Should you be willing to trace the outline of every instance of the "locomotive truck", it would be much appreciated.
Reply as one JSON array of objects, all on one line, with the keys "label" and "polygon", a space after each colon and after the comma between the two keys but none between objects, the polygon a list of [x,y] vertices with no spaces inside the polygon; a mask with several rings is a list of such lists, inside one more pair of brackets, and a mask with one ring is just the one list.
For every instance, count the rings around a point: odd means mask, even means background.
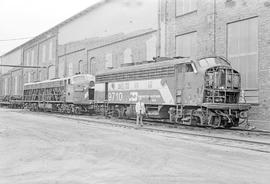
[{"label": "locomotive truck", "polygon": [[135,104],[139,98],[145,103],[147,118],[156,118],[176,123],[200,126],[222,127],[226,128],[238,126],[240,122],[247,121],[247,112],[250,108],[249,104],[245,103],[244,94],[241,90],[241,78],[239,72],[233,69],[229,61],[221,57],[208,57],[197,60],[186,58],[173,58],[163,61],[124,67],[103,72],[96,75],[95,90],[95,102],[106,108],[106,111],[118,117],[131,117],[135,116]]}]

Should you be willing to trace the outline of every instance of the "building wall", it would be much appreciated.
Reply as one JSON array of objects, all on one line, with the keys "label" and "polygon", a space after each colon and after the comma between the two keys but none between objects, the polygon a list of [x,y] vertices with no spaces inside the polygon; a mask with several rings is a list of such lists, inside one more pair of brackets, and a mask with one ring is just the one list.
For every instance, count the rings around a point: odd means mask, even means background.
[{"label": "building wall", "polygon": [[10,95],[21,95],[23,92],[23,86],[22,69],[20,68],[21,69],[17,69],[10,72],[10,78],[11,76],[10,83],[11,83],[10,86]]},{"label": "building wall", "polygon": [[158,0],[131,0],[111,0],[102,4],[79,18],[74,20],[63,26],[59,30],[59,44],[61,45],[72,42],[95,37],[106,37],[115,34],[122,33],[126,34],[137,30],[146,29],[157,29],[158,25]]},{"label": "building wall", "polygon": [[[254,49],[252,58],[248,53],[244,52],[240,53],[242,58],[243,65],[239,69],[242,73],[247,72],[252,72],[245,75],[255,75],[247,80],[254,87],[250,89],[245,88],[248,101],[253,104],[251,119],[268,120],[270,119],[269,109],[270,107],[270,85],[269,81],[270,75],[270,56],[269,52],[270,48],[270,1],[268,0],[240,0],[208,0],[206,1],[198,0],[196,6],[188,7],[184,11],[176,9],[180,3],[182,7],[184,2],[189,0],[161,0],[161,20],[160,24],[161,32],[165,32],[165,37],[163,42],[165,46],[163,49],[166,56],[175,56],[180,52],[176,50],[177,46],[177,38],[180,36],[196,32],[197,36],[196,41],[192,44],[188,44],[194,47],[196,43],[196,53],[192,55],[198,58],[213,55],[218,55],[228,57],[232,60],[232,65],[237,68],[238,67],[235,61],[230,56],[230,52],[228,52],[228,40],[231,33],[228,30],[233,23],[242,23],[249,19],[256,18],[257,20],[257,24],[252,25],[250,29],[257,29],[249,32],[256,35],[254,36],[245,34],[246,30],[242,28],[243,34],[240,33],[236,39],[241,40],[241,37],[246,36],[247,38],[246,44],[250,44],[249,39],[255,38],[258,49]],[[247,46],[244,46],[238,50],[253,50],[250,48],[243,48]],[[243,67],[250,67],[250,70]],[[238,29],[242,29],[240,25]],[[245,45],[245,41],[241,44]]]},{"label": "building wall", "polygon": [[[18,49],[12,52],[7,54],[8,55],[4,55],[0,58],[2,58],[1,64],[14,65],[20,65],[22,62],[22,53],[21,49]],[[12,68],[13,67],[1,67],[1,70],[2,74],[8,73]]]},{"label": "building wall", "polygon": [[24,47],[23,56],[23,65],[28,66],[43,66],[48,68],[24,68],[23,73],[24,82],[32,82],[55,78],[56,76],[56,72],[55,67],[56,69],[57,40],[57,36],[53,35],[49,36],[35,41],[29,44],[28,44]]},{"label": "building wall", "polygon": [[56,77],[56,70],[55,70],[57,62],[56,63],[57,56],[56,58],[57,50],[57,35],[50,33],[38,39],[35,39],[29,42],[24,45],[19,49],[13,51],[3,56],[2,63],[5,64],[15,65],[34,66],[42,66],[47,67],[39,69],[37,68],[22,68],[6,67],[2,67],[3,73],[0,77],[0,96],[13,95],[22,95],[23,91],[23,84],[29,82],[41,81],[44,80],[54,78]]},{"label": "building wall", "polygon": [[69,44],[63,45],[59,47],[59,58],[58,77],[64,77],[72,75],[70,74],[82,73],[86,73],[95,74],[98,72],[113,68],[117,68],[122,66],[122,64],[134,63],[148,60],[152,60],[152,58],[157,56],[157,31],[153,30],[143,30],[130,34],[119,34],[99,39],[92,39],[76,42]]},{"label": "building wall", "polygon": [[80,73],[85,73],[87,72],[87,68],[86,66],[80,67],[81,69],[81,71],[79,70],[79,63],[83,63],[84,66],[86,62],[85,55],[85,49],[81,49],[70,53],[67,53],[59,57],[59,65],[58,74],[59,78],[61,78],[71,76]]},{"label": "building wall", "polygon": [[6,73],[2,75],[1,78],[1,83],[2,85],[0,91],[1,89],[1,96],[5,96],[10,95],[11,89],[11,77],[10,73]]}]

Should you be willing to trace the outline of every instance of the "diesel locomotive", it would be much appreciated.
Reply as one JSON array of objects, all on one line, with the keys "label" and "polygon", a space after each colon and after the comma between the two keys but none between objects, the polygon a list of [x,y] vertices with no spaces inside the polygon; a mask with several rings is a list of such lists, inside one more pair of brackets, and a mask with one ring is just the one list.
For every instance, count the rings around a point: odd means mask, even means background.
[{"label": "diesel locomotive", "polygon": [[95,78],[93,75],[85,74],[78,74],[70,77],[39,82],[29,83],[24,84],[23,98],[24,106],[29,109],[33,111],[43,110],[50,111],[57,111],[65,113],[73,113],[92,112],[94,109],[94,90]]},{"label": "diesel locomotive", "polygon": [[149,63],[123,67],[99,73],[96,75],[95,88],[95,103],[106,108],[106,112],[110,112],[111,114],[120,118],[135,116],[135,104],[139,98],[145,103],[146,109],[146,118],[156,118],[175,123],[199,126],[221,127],[226,128],[238,126],[240,122],[247,120],[247,112],[251,106],[245,102],[244,94],[241,90],[241,77],[239,72],[233,69],[229,61],[221,57],[208,57],[197,60],[188,58],[171,58],[161,62],[154,61]]}]

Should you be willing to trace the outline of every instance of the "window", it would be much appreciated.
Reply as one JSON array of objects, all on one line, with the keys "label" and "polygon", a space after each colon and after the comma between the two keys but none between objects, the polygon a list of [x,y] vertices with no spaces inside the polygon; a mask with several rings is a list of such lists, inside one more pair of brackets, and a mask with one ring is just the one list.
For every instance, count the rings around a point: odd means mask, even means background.
[{"label": "window", "polygon": [[55,67],[56,66],[53,65],[49,66],[48,71],[49,80],[50,79],[56,78],[55,77]]},{"label": "window", "polygon": [[81,75],[83,72],[83,61],[81,59],[78,63],[78,71]]},{"label": "window", "polygon": [[38,75],[39,81],[41,81],[43,80],[42,74],[42,71],[40,69],[38,73],[39,77]]},{"label": "window", "polygon": [[97,70],[96,66],[97,62],[96,64],[96,58],[95,57],[91,57],[89,60],[88,67],[88,73],[91,74],[95,75],[96,73],[96,68]]},{"label": "window", "polygon": [[197,10],[197,0],[176,0],[176,16],[179,16],[187,13],[192,12]]},{"label": "window", "polygon": [[73,74],[73,64],[71,63],[69,63],[68,66],[67,76],[72,76]]},{"label": "window", "polygon": [[18,93],[18,76],[15,76],[14,79],[14,95],[17,95]]},{"label": "window", "polygon": [[186,72],[194,72],[193,68],[191,64],[186,64],[185,71]]},{"label": "window", "polygon": [[31,61],[30,65],[34,65],[35,63],[35,53],[34,48],[31,52],[31,56],[30,63]]},{"label": "window", "polygon": [[125,49],[124,54],[124,63],[132,63],[132,52],[130,48],[126,48],[128,49]]},{"label": "window", "polygon": [[50,40],[49,45],[49,60],[52,60],[53,58],[53,42],[54,41]]},{"label": "window", "polygon": [[113,67],[112,58],[112,54],[110,53],[108,54],[106,54],[105,59],[106,60],[105,67],[108,68],[112,68]]},{"label": "window", "polygon": [[233,67],[240,72],[241,76],[241,85],[244,90],[246,90],[246,95],[247,99],[246,100],[250,103],[258,103],[258,22],[257,18],[253,18],[245,20],[227,24],[227,57],[231,62]]},{"label": "window", "polygon": [[29,71],[27,74],[27,82],[30,83],[31,81],[31,73]]},{"label": "window", "polygon": [[191,32],[193,33],[183,34],[185,35],[180,35],[176,37],[176,56],[182,56],[186,57],[195,56],[197,55],[197,32]]},{"label": "window", "polygon": [[61,57],[59,58],[58,69],[58,77],[60,78],[65,77],[65,73],[66,71],[65,68],[66,70],[65,61],[65,57]]},{"label": "window", "polygon": [[31,73],[31,82],[33,82],[37,79],[35,79],[36,73],[37,72],[33,71]]},{"label": "window", "polygon": [[181,73],[194,72],[194,68],[193,68],[192,64],[188,63],[189,64],[179,64],[177,68],[178,72]]},{"label": "window", "polygon": [[26,66],[30,66],[31,64],[30,52],[28,51],[27,50],[26,57]]},{"label": "window", "polygon": [[4,81],[5,86],[4,84],[5,87],[4,90],[4,95],[8,95],[8,78],[5,78]]},{"label": "window", "polygon": [[42,48],[42,62],[45,62],[46,60],[46,45],[44,44]]}]

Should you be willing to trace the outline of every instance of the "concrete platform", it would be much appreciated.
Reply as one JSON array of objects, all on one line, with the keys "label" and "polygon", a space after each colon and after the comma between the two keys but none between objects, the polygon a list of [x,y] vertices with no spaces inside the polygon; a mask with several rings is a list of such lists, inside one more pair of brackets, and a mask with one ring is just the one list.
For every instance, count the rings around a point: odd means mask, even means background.
[{"label": "concrete platform", "polygon": [[128,128],[115,127],[96,124],[84,125],[75,120],[70,120],[32,113],[20,113],[7,109],[0,109],[0,184],[36,184],[55,183],[60,184],[117,183],[142,184],[191,183],[206,184],[229,183],[234,184],[248,183],[252,184],[257,183],[268,184],[270,180],[270,154],[266,153],[207,143],[191,137],[180,137],[175,135],[144,131]]}]

